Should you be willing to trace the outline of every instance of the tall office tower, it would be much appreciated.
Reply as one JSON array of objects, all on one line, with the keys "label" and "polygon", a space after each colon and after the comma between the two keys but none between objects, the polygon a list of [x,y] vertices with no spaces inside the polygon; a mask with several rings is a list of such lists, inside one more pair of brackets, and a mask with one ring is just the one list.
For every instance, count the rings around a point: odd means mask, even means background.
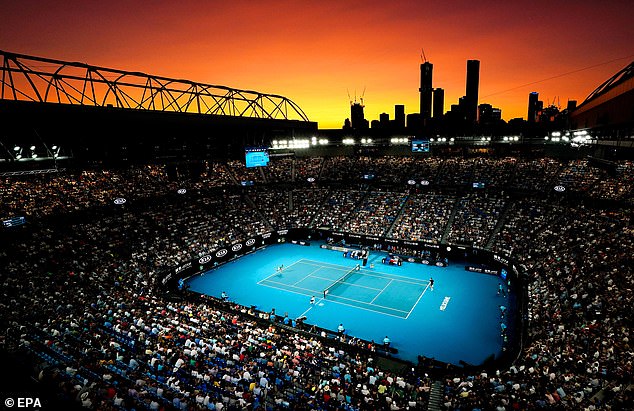
[{"label": "tall office tower", "polygon": [[539,102],[538,96],[539,96],[538,92],[531,92],[529,95],[528,106],[528,110],[527,121],[530,123],[534,123],[536,120],[537,113],[538,107],[538,100]]},{"label": "tall office tower", "polygon": [[419,90],[420,94],[420,112],[421,118],[423,122],[431,117],[432,103],[432,80],[433,64],[426,62],[420,65],[421,74],[420,81],[420,86]]},{"label": "tall office tower", "polygon": [[567,107],[567,111],[570,112],[575,110],[577,106],[577,101],[575,100],[568,100]]},{"label": "tall office tower", "polygon": [[404,105],[395,105],[395,118],[394,123],[396,131],[397,130],[403,130],[405,127],[405,112]]},{"label": "tall office tower", "polygon": [[351,125],[352,129],[356,130],[367,129],[368,127],[368,121],[364,117],[364,105],[359,103],[355,102],[351,106]]},{"label": "tall office tower", "polygon": [[468,122],[473,123],[476,121],[477,115],[478,98],[479,80],[480,60],[467,60],[467,73],[466,84],[465,107],[466,108],[465,117]]},{"label": "tall office tower", "polygon": [[435,88],[433,94],[433,118],[436,119],[442,118],[444,111],[444,89],[440,88]]}]

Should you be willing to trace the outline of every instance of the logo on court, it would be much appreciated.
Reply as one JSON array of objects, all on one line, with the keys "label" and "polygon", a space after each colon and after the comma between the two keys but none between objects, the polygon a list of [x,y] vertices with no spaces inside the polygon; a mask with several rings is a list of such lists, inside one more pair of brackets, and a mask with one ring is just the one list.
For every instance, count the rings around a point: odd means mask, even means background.
[{"label": "logo on court", "polygon": [[450,300],[450,297],[445,297],[443,300],[443,301],[440,306],[440,310],[444,312]]},{"label": "logo on court", "polygon": [[231,250],[235,252],[236,251],[240,250],[242,248],[242,244],[240,243],[233,245],[231,249]]},{"label": "logo on court", "polygon": [[216,257],[220,257],[219,258],[224,256],[228,253],[227,249],[223,249],[219,250],[216,254]]},{"label": "logo on court", "polygon": [[126,203],[127,200],[124,198],[117,198],[114,200],[114,204],[117,205],[122,205],[122,204]]},{"label": "logo on court", "polygon": [[210,260],[211,262],[212,256],[210,255],[205,255],[199,259],[199,264],[204,264],[209,262]]},{"label": "logo on court", "polygon": [[254,245],[256,241],[255,239],[250,239],[246,241],[245,245],[248,247]]}]

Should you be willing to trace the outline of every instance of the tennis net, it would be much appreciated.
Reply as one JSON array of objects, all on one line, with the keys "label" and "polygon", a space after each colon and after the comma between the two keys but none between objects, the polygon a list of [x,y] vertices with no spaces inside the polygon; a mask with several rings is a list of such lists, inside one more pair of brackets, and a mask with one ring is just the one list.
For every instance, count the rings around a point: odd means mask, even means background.
[{"label": "tennis net", "polygon": [[327,296],[334,288],[343,283],[354,274],[358,267],[355,267],[348,271],[341,277],[327,287],[323,292],[324,300]]}]

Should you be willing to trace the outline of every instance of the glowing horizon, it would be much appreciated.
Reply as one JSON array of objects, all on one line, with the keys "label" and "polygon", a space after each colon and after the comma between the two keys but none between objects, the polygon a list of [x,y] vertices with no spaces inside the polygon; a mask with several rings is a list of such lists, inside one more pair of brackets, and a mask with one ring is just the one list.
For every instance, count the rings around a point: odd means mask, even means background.
[{"label": "glowing horizon", "polygon": [[0,28],[1,48],[16,53],[85,63],[93,65],[280,95],[294,101],[321,128],[340,128],[350,115],[350,100],[363,94],[366,118],[371,121],[384,112],[394,119],[394,104],[404,104],[406,114],[419,112],[419,71],[421,47],[434,67],[433,86],[445,89],[445,112],[465,93],[466,60],[476,59],[481,61],[479,102],[501,108],[504,120],[519,117],[526,118],[528,94],[535,90],[546,104],[558,100],[564,109],[568,100],[582,101],[600,84],[632,61],[634,29],[630,21],[634,8],[629,2],[612,2],[607,5],[581,0],[569,7],[551,2],[536,2],[526,5],[482,1],[477,9],[464,0],[433,4],[396,1],[389,4],[371,0],[361,4],[352,0],[304,4],[292,1],[232,2],[153,2],[151,6],[120,1],[104,3],[72,1],[43,13],[42,2],[27,0],[4,5]]}]

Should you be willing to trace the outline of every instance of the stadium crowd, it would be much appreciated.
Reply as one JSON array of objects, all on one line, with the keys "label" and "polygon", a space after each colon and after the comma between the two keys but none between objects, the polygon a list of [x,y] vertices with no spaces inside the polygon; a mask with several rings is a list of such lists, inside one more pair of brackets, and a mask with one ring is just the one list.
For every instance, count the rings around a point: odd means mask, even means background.
[{"label": "stadium crowd", "polygon": [[[474,372],[453,368],[440,376],[441,407],[448,410],[512,410],[516,409],[611,410],[634,408],[631,333],[634,233],[632,222],[632,165],[624,162],[612,175],[583,161],[503,159],[499,160],[367,158],[361,161],[377,173],[377,181],[406,181],[417,169],[433,184],[428,193],[406,187],[384,191],[367,186],[299,188],[240,188],[242,179],[288,183],[321,169],[323,181],[357,179],[354,166],[358,159],[340,157],[328,159],[285,159],[278,172],[243,171],[238,164],[225,165],[207,164],[199,178],[172,180],[159,165],[115,171],[88,171],[0,179],[2,217],[26,215],[28,226],[2,232],[0,317],[5,332],[0,343],[5,351],[28,354],[35,375],[59,400],[94,409],[218,409],[328,409],[371,410],[426,409],[435,381],[424,373],[386,371],[377,365],[377,350],[352,339],[344,343],[287,325],[249,307],[194,296],[174,298],[158,289],[159,272],[219,247],[276,228],[297,226],[322,227],[406,238],[457,241],[501,251],[516,258],[528,277],[528,337],[521,355],[509,368]],[[542,178],[593,198],[610,192],[609,199],[621,201],[608,207],[561,198]],[[492,186],[537,191],[540,196],[518,197],[468,189],[473,176],[487,180]],[[446,195],[433,191],[436,183],[467,186],[467,191]],[[129,199],[125,205],[111,204],[118,196]],[[380,177],[387,168],[399,177]],[[175,194],[179,187],[187,187],[187,194]],[[493,170],[506,170],[508,180]]]}]

